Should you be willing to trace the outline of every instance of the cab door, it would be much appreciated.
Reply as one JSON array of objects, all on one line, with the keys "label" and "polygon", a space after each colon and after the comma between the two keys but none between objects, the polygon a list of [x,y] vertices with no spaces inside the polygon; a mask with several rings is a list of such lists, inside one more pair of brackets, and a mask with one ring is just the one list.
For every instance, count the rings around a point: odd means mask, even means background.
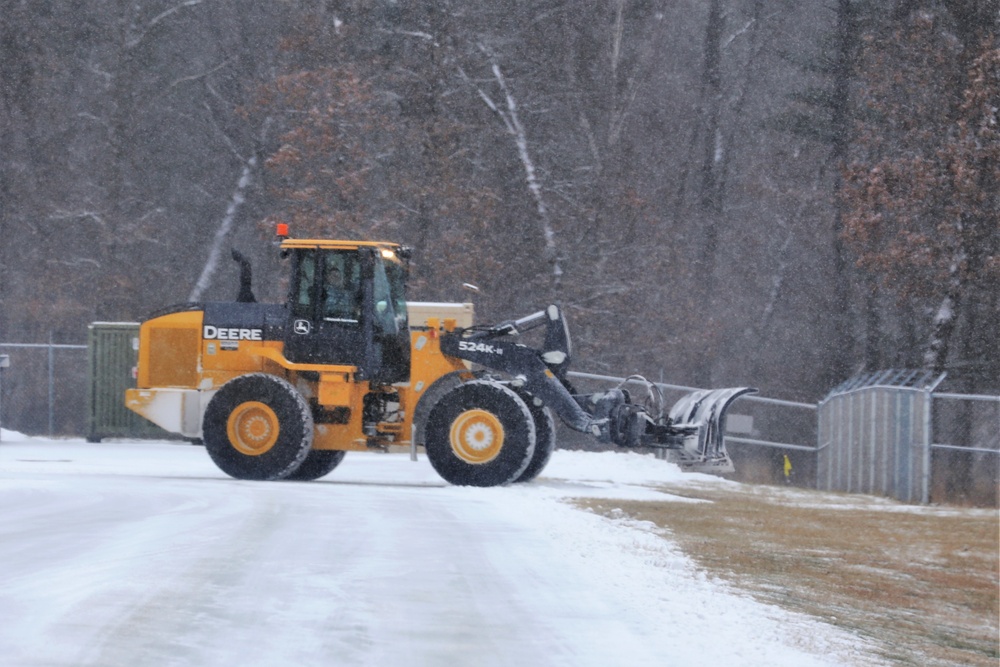
[{"label": "cab door", "polygon": [[365,332],[370,329],[365,311],[365,280],[361,256],[357,250],[325,249],[298,249],[294,255],[289,303],[290,311],[285,338],[285,355],[291,362],[304,363],[365,366],[370,335]]}]

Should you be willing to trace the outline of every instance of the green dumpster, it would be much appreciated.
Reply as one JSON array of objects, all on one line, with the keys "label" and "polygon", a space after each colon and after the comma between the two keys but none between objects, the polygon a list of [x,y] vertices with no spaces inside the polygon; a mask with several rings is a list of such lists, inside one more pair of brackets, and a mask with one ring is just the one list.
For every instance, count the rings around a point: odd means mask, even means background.
[{"label": "green dumpster", "polygon": [[177,438],[125,407],[125,390],[135,386],[135,369],[137,365],[139,323],[118,323],[96,322],[88,326],[88,354],[87,441],[98,442],[105,437],[148,439]]}]

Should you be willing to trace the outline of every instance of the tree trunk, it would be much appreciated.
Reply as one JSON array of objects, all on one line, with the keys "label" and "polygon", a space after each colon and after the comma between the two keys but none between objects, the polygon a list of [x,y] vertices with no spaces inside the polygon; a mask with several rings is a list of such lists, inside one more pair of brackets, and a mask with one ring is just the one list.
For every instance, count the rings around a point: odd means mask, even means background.
[{"label": "tree trunk", "polygon": [[945,372],[950,346],[951,338],[956,325],[962,303],[961,297],[962,287],[957,264],[953,264],[951,274],[949,278],[949,288],[939,305],[933,320],[931,335],[924,356],[924,367],[937,373]]},{"label": "tree trunk", "polygon": [[198,302],[211,283],[212,278],[217,270],[223,247],[238,212],[245,200],[246,193],[252,182],[258,161],[257,156],[253,155],[245,164],[224,215],[215,234],[206,263],[188,298],[188,302]]},{"label": "tree trunk", "polygon": [[712,295],[713,279],[718,243],[719,227],[722,210],[721,171],[726,151],[721,127],[722,97],[721,62],[721,42],[725,24],[721,0],[711,0],[705,34],[701,100],[701,136],[703,153],[698,201],[703,234],[700,271],[708,296]]}]

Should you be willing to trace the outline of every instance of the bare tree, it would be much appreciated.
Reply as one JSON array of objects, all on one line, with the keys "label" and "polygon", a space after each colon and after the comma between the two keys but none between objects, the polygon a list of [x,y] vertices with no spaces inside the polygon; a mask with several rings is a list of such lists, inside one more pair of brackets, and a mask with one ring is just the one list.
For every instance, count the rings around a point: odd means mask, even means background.
[{"label": "bare tree", "polygon": [[[558,300],[561,288],[562,270],[553,227],[530,149],[528,136],[519,116],[516,99],[508,87],[499,64],[492,62],[490,68],[502,100],[499,105],[480,87],[475,85],[477,93],[489,109],[499,117],[516,147],[518,157],[523,168],[526,185],[534,202],[544,241],[543,257],[551,266],[551,276],[553,297]],[[463,71],[462,77],[469,80]]]}]

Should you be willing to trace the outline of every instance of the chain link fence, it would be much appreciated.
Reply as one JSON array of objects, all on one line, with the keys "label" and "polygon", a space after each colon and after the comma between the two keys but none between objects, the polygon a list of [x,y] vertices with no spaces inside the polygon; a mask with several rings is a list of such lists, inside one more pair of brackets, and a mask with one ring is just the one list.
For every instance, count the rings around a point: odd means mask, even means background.
[{"label": "chain link fence", "polygon": [[932,396],[932,421],[931,446],[932,474],[930,482],[930,501],[967,504],[980,506],[1000,504],[1000,395],[983,395],[934,392]]},{"label": "chain link fence", "polygon": [[[729,411],[726,444],[737,470],[736,480],[760,483],[786,483],[810,488],[880,494],[915,503],[939,502],[991,506],[1000,504],[1000,396],[947,393],[934,391],[943,378],[920,371],[884,371],[852,378],[829,393],[818,405],[751,395],[740,398]],[[31,435],[93,436],[95,401],[111,402],[122,391],[116,386],[110,389],[100,371],[88,374],[88,360],[118,354],[113,350],[89,349],[87,344],[54,343],[51,339],[45,343],[0,342],[0,355],[7,355],[9,366],[0,370],[0,426]],[[145,424],[121,426],[98,415],[97,422],[116,427],[111,435],[135,437],[167,436]],[[625,378],[571,372],[574,382],[590,389],[629,381]],[[610,448],[560,427],[559,446],[582,449]],[[668,405],[696,388],[657,382]],[[131,337],[121,335],[122,345],[130,345]]]},{"label": "chain link fence", "polygon": [[34,435],[68,436],[83,434],[86,426],[87,367],[87,344],[53,343],[51,336],[47,343],[0,342],[0,353],[8,357],[8,367],[0,370],[0,424],[3,428]]}]

